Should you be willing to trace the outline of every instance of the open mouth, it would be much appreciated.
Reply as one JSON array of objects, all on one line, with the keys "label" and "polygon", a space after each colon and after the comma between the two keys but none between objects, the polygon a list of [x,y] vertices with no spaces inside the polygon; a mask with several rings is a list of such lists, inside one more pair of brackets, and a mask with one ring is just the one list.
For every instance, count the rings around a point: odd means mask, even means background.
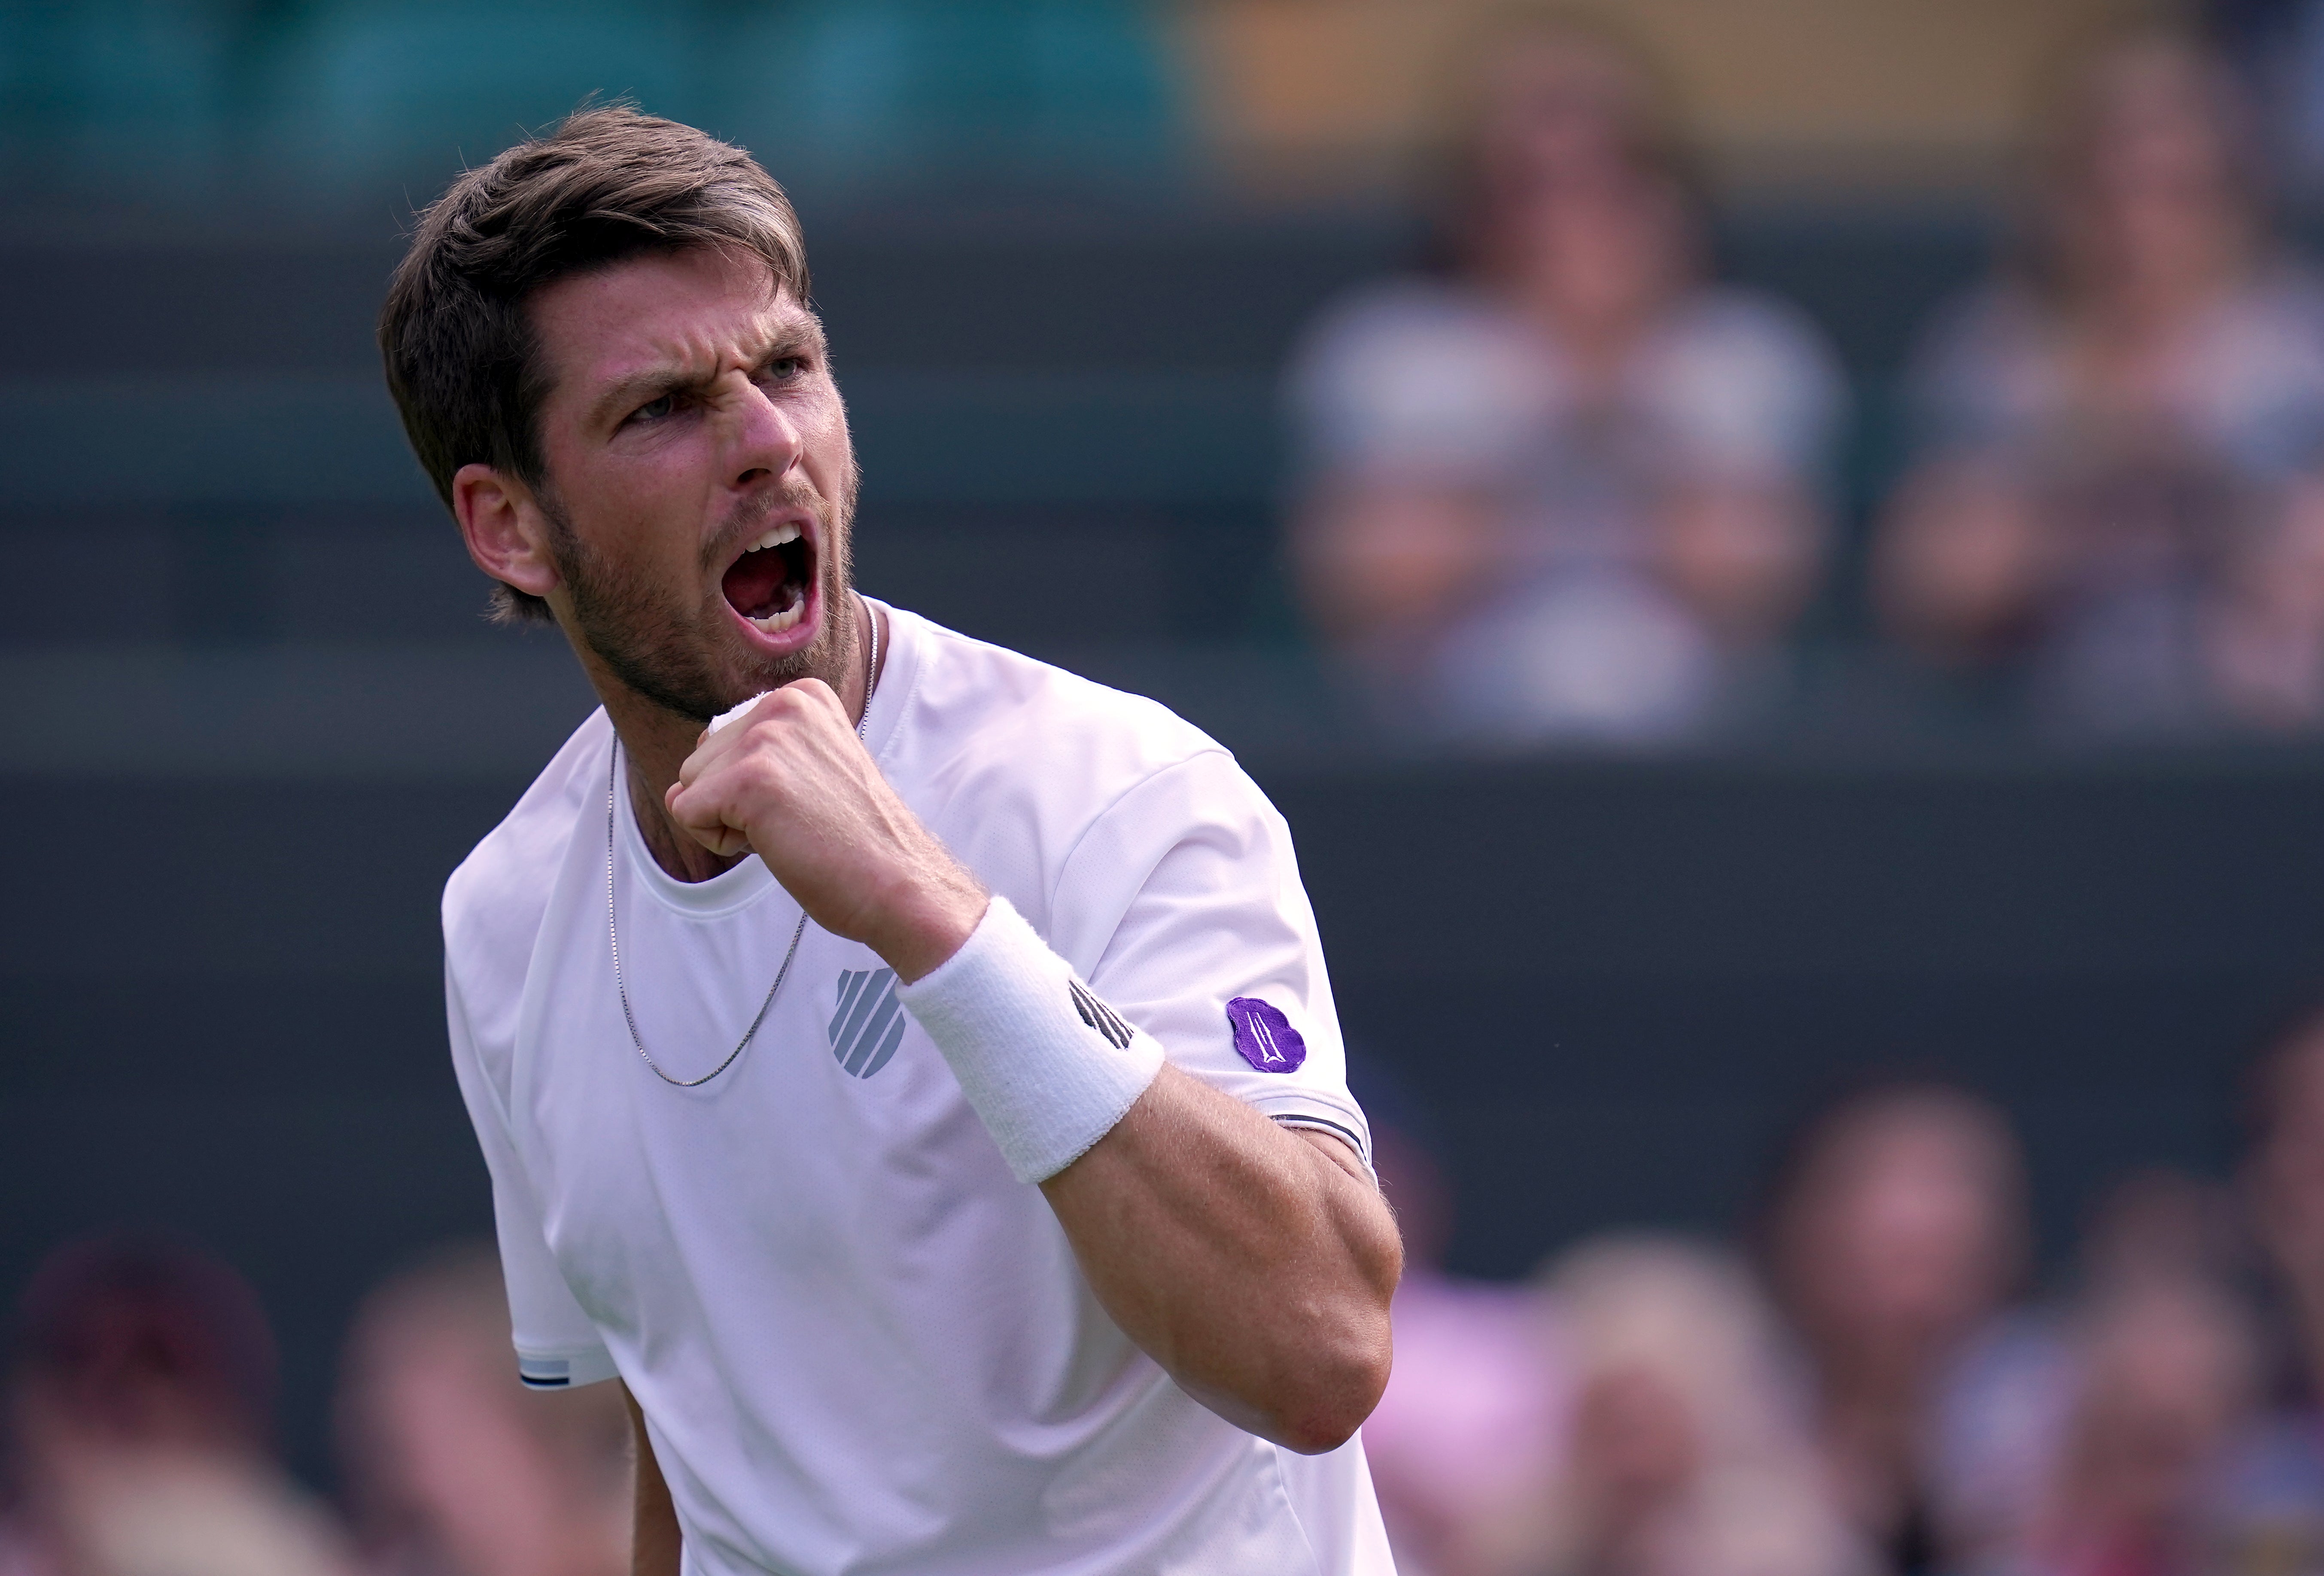
[{"label": "open mouth", "polygon": [[722,590],[731,607],[765,634],[779,634],[794,628],[807,613],[813,584],[813,549],[797,522],[774,526],[752,541],[722,578]]}]

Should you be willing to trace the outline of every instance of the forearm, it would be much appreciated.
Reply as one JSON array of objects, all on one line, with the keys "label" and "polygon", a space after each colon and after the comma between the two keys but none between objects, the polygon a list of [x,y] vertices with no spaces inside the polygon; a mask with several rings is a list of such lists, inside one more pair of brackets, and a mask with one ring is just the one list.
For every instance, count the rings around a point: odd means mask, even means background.
[{"label": "forearm", "polygon": [[1090,1151],[1041,1184],[1097,1297],[1115,1321],[1190,1394],[1238,1425],[1294,1449],[1311,1452],[1336,1447],[1368,1415],[1386,1382],[1389,1355],[1388,1307],[1401,1268],[1400,1241],[1386,1205],[1339,1140],[1282,1129],[1252,1109],[1167,1066],[1126,1116]]},{"label": "forearm", "polygon": [[671,1498],[653,1452],[640,1407],[624,1385],[622,1394],[631,1421],[633,1452],[633,1540],[631,1569],[632,1576],[679,1576],[681,1536]]}]

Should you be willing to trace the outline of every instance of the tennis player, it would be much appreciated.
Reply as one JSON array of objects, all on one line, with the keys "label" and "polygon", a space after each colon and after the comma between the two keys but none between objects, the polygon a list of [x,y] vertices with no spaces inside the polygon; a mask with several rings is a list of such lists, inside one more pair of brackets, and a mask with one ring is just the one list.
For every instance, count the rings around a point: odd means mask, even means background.
[{"label": "tennis player", "polygon": [[637,1570],[664,1574],[1372,1576],[1391,1567],[1357,1431],[1386,1383],[1399,1239],[1370,1172],[1365,1117],[1348,1094],[1331,990],[1285,824],[1223,750],[1167,711],[858,595],[848,555],[857,470],[792,211],[779,186],[742,152],[674,123],[601,107],[461,177],[420,221],[380,323],[387,377],[410,437],[508,619],[553,619],[604,702],[449,880],[443,907],[450,1037],[458,1080],[490,1169],[520,1372],[533,1386],[625,1385],[637,1433]]}]

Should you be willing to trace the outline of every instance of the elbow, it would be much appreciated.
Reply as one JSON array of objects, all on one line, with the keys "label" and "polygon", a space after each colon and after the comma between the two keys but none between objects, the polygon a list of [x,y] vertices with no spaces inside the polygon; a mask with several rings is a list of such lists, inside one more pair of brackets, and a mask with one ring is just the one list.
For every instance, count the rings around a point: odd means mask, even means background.
[{"label": "elbow", "polygon": [[1320,1385],[1280,1413],[1268,1436],[1276,1442],[1303,1456],[1333,1452],[1351,1439],[1377,1405],[1386,1386],[1388,1366],[1384,1354],[1378,1364],[1327,1386]]},{"label": "elbow", "polygon": [[1346,1443],[1377,1406],[1389,1380],[1392,1364],[1391,1304],[1402,1271],[1402,1240],[1391,1221],[1362,1240],[1355,1259],[1356,1276],[1311,1323],[1283,1405],[1277,1409],[1268,1438],[1300,1454],[1323,1454]]},{"label": "elbow", "polygon": [[1391,1369],[1391,1342],[1386,1309],[1374,1315],[1353,1321],[1333,1339],[1317,1342],[1308,1350],[1307,1359],[1272,1410],[1265,1437],[1299,1454],[1325,1454],[1347,1442],[1376,1407],[1385,1389]]}]

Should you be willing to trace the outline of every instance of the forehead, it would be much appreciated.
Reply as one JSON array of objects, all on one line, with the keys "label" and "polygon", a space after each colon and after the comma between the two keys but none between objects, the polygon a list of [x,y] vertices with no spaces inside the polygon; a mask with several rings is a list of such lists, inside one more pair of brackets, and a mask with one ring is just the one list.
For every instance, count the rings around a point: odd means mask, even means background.
[{"label": "forehead", "polygon": [[699,248],[643,254],[551,282],[527,302],[528,313],[558,393],[583,392],[643,373],[665,370],[708,373],[729,362],[752,362],[779,336],[813,330],[813,315],[788,290],[779,288],[768,264],[754,256]]}]

